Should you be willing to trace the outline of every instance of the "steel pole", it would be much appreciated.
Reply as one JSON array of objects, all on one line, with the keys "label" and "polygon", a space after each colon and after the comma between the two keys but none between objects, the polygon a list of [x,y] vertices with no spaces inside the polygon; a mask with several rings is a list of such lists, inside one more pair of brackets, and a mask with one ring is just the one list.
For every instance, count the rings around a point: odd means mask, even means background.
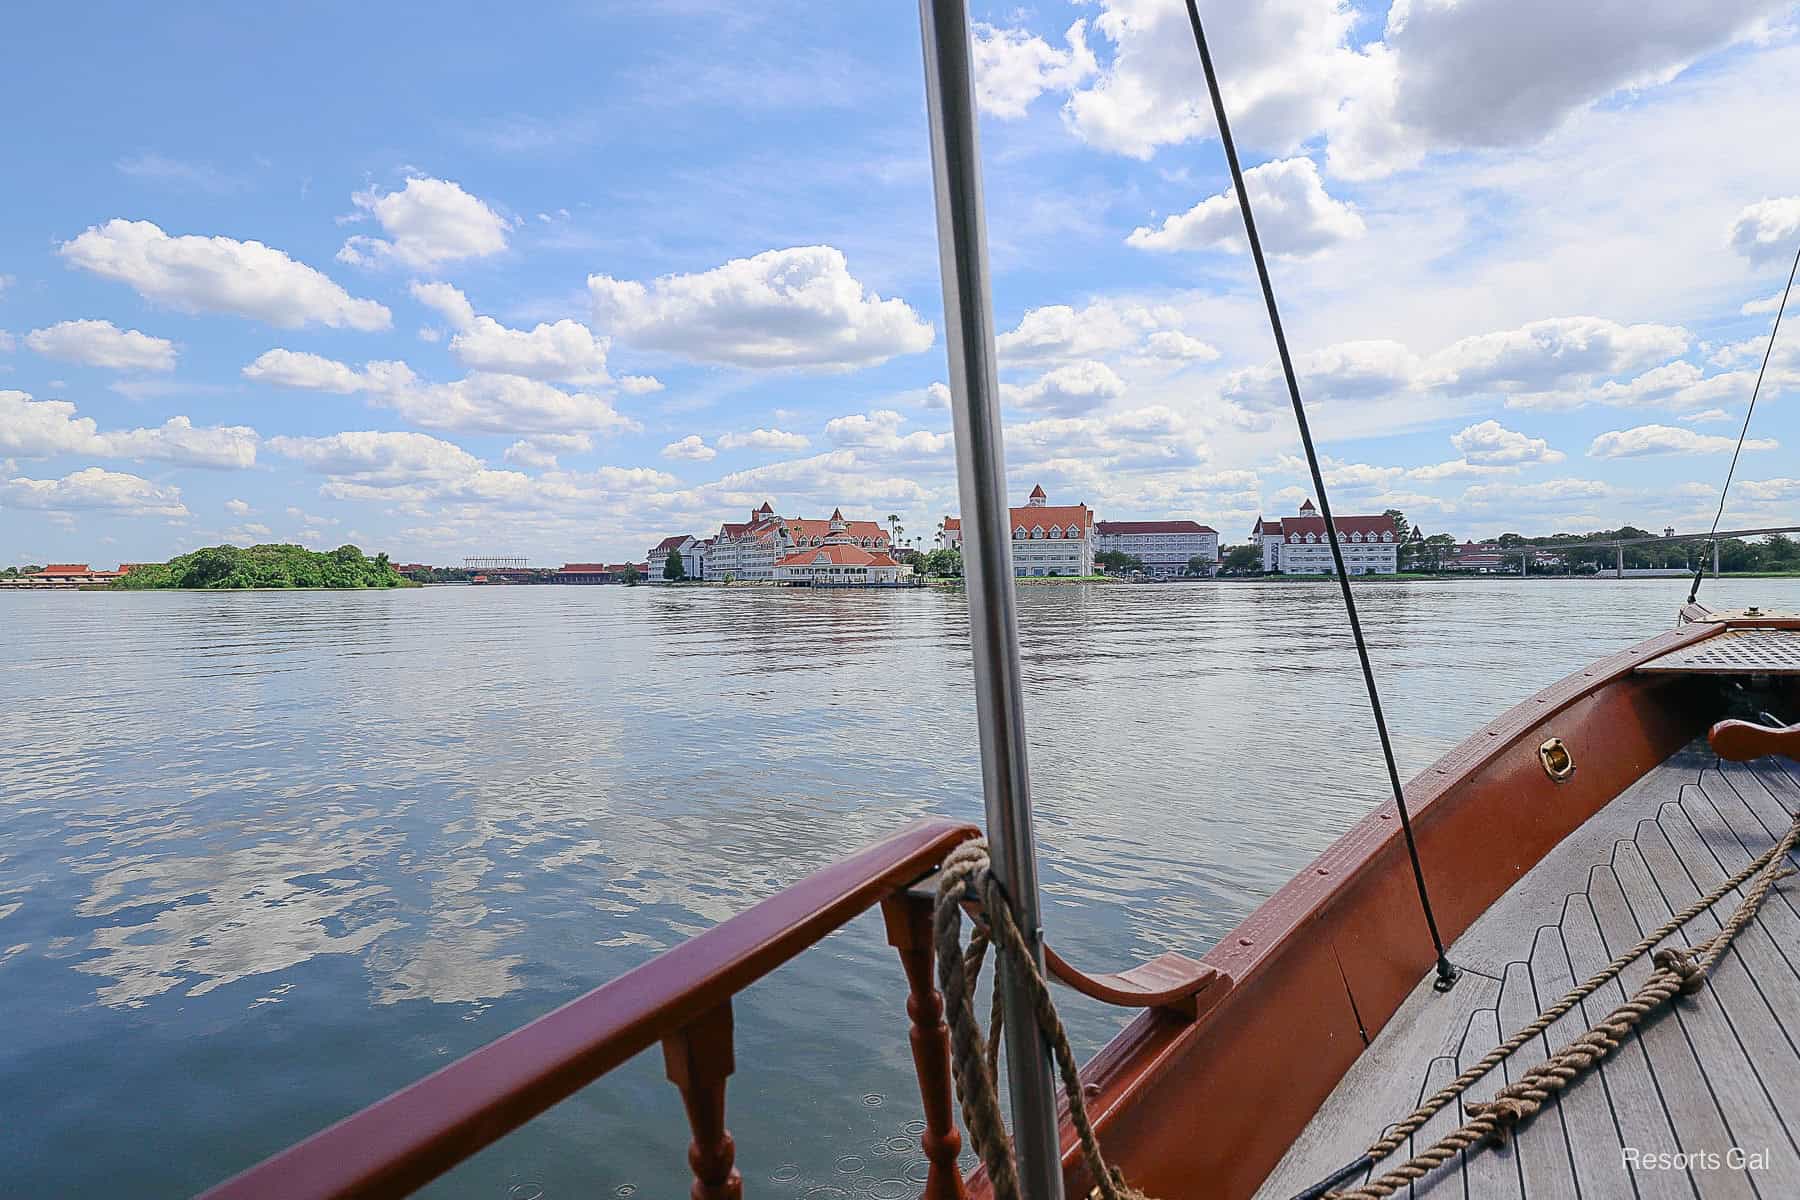
[{"label": "steel pole", "polygon": [[[965,0],[920,0],[949,370],[964,537],[963,544],[988,837],[993,870],[1043,972],[1044,958],[1032,825],[1001,416],[992,318],[971,50]],[[1038,1028],[1027,991],[1001,964],[998,981],[1005,1015],[1006,1058],[1014,1138],[1026,1200],[1060,1200],[1063,1195],[1055,1093],[1048,1046]]]}]

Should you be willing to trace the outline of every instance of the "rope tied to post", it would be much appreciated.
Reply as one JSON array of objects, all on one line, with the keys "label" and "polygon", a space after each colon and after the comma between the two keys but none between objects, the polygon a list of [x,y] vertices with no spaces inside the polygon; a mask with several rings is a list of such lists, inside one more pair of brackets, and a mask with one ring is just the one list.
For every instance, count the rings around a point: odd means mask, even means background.
[{"label": "rope tied to post", "polygon": [[1375,1165],[1391,1154],[1435,1114],[1532,1038],[1542,1035],[1559,1018],[1701,912],[1750,880],[1741,902],[1713,936],[1690,946],[1653,949],[1653,971],[1630,997],[1582,1034],[1485,1101],[1464,1101],[1465,1122],[1416,1155],[1361,1186],[1327,1193],[1331,1200],[1384,1200],[1428,1175],[1464,1151],[1483,1144],[1506,1145],[1516,1129],[1620,1045],[1648,1018],[1677,996],[1693,996],[1704,988],[1714,966],[1741,930],[1756,916],[1775,882],[1797,873],[1786,861],[1800,843],[1800,817],[1773,846],[1542,1012],[1536,1019],[1434,1095],[1372,1145],[1361,1163]]},{"label": "rope tied to post", "polygon": [[[1050,1044],[1085,1161],[1095,1182],[1092,1195],[1102,1200],[1151,1200],[1146,1194],[1126,1184],[1121,1174],[1106,1164],[1086,1109],[1077,1064],[1045,979],[991,869],[987,842],[982,838],[961,844],[946,858],[939,875],[934,912],[934,936],[938,976],[951,1035],[953,1075],[965,1126],[987,1173],[995,1200],[1022,1200],[1017,1165],[997,1090],[998,1056],[1003,1026],[997,988],[986,1042],[973,1004],[986,949],[991,945],[1005,968],[1025,983],[1040,1032]],[[977,921],[965,948],[960,939],[964,903],[979,904],[983,918]]]}]

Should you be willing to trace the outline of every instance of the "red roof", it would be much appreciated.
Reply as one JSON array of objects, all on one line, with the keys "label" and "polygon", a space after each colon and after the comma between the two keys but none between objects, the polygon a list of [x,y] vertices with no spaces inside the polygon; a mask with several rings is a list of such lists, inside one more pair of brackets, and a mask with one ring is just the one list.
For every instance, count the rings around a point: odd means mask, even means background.
[{"label": "red roof", "polygon": [[[1365,535],[1398,534],[1391,517],[1376,515],[1359,515],[1334,518],[1339,535],[1361,532]],[[1303,517],[1285,518],[1281,523],[1281,532],[1285,535],[1303,534],[1311,533],[1322,538],[1325,534],[1325,523],[1322,517]]]},{"label": "red roof", "polygon": [[1272,535],[1280,535],[1282,531],[1282,522],[1278,520],[1267,520],[1259,518],[1257,524],[1253,527],[1252,534],[1257,535],[1267,534]]},{"label": "red roof", "polygon": [[1093,513],[1084,505],[1067,506],[1028,506],[1010,508],[1011,526],[1015,530],[1022,526],[1028,530],[1035,526],[1040,526],[1046,529],[1053,525],[1066,530],[1070,525],[1085,528],[1093,525]]},{"label": "red roof", "polygon": [[1036,485],[1030,494],[1029,499],[1047,499],[1047,495],[1041,485]]},{"label": "red roof", "polygon": [[81,563],[77,564],[52,564],[45,567],[36,574],[43,575],[86,574],[91,573],[88,564]]},{"label": "red roof", "polygon": [[822,556],[828,564],[873,567],[892,567],[898,564],[885,553],[873,553],[858,546],[839,543],[806,549],[779,560],[775,566],[803,566],[816,564]]},{"label": "red roof", "polygon": [[[823,538],[832,534],[829,520],[804,519],[794,518],[786,522],[789,533],[794,539],[817,537]],[[888,531],[874,521],[864,520],[843,521],[844,526],[843,534],[855,539],[872,538],[885,543],[889,537]],[[841,517],[834,514],[834,518],[842,521]]]},{"label": "red roof", "polygon": [[961,527],[961,522],[959,517],[951,516],[945,516],[943,523],[943,527],[946,532],[953,531],[960,531]]},{"label": "red roof", "polygon": [[603,564],[595,563],[568,563],[561,568],[561,572],[566,574],[605,573],[612,569]]},{"label": "red roof", "polygon": [[1217,533],[1209,526],[1202,525],[1190,520],[1166,520],[1162,521],[1099,521],[1095,527],[1100,534],[1205,533]]},{"label": "red roof", "polygon": [[671,551],[688,539],[690,535],[683,534],[666,537],[653,548],[652,553]]}]

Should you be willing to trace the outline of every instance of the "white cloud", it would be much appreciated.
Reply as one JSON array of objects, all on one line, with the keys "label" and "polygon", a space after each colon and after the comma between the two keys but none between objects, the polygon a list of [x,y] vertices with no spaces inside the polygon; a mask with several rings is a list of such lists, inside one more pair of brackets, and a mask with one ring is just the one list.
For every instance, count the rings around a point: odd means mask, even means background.
[{"label": "white cloud", "polygon": [[1467,427],[1450,437],[1452,444],[1468,463],[1480,466],[1506,466],[1556,463],[1564,460],[1565,455],[1551,448],[1545,439],[1530,437],[1522,433],[1504,428],[1496,421],[1490,419]]},{"label": "white cloud", "polygon": [[[1693,430],[1666,425],[1652,424],[1602,434],[1595,438],[1588,451],[1589,456],[1597,458],[1625,458],[1666,454],[1731,452],[1735,447],[1737,439],[1725,436],[1701,434]],[[1744,444],[1744,450],[1770,450],[1778,447],[1778,442],[1772,439],[1747,439]]]},{"label": "white cloud", "polygon": [[1065,362],[1115,355],[1136,355],[1165,360],[1209,361],[1220,356],[1217,348],[1183,331],[1184,316],[1176,307],[1099,298],[1080,309],[1067,305],[1048,305],[1027,310],[1015,328],[996,335],[997,350],[1007,365]]},{"label": "white cloud", "polygon": [[1625,382],[1607,382],[1590,392],[1534,397],[1520,407],[1567,407],[1590,399],[1604,404],[1633,407],[1654,406],[1677,411],[1747,398],[1754,381],[1753,373],[1733,370],[1708,377],[1701,368],[1682,359],[1650,369]]},{"label": "white cloud", "polygon": [[934,381],[925,388],[925,397],[923,407],[930,409],[937,409],[948,410],[951,406],[952,395],[949,388],[945,383]]},{"label": "white cloud", "polygon": [[1538,392],[1573,381],[1620,374],[1661,362],[1687,349],[1688,333],[1679,327],[1655,324],[1626,325],[1599,317],[1567,317],[1533,321],[1517,328],[1461,339],[1430,359],[1430,371],[1438,381],[1467,390]]},{"label": "white cloud", "polygon": [[75,404],[58,400],[35,401],[27,392],[0,390],[0,454],[31,458],[78,455],[160,461],[205,468],[240,469],[254,465],[259,438],[255,430],[245,426],[195,427],[185,415],[171,418],[160,427],[102,432],[91,418],[78,417]]},{"label": "white cloud", "polygon": [[[1367,227],[1353,206],[1329,196],[1312,160],[1303,157],[1267,162],[1244,173],[1265,251],[1275,257],[1304,258],[1363,235]],[[1128,236],[1126,243],[1144,250],[1165,251],[1224,249],[1240,252],[1248,250],[1235,190],[1215,194],[1184,213],[1168,216],[1159,228],[1139,227]]]},{"label": "white cloud", "polygon": [[752,448],[782,451],[800,451],[810,446],[810,439],[803,434],[771,428],[760,428],[744,432],[728,432],[714,439],[718,448],[727,450],[743,448]]},{"label": "white cloud", "polygon": [[425,272],[449,262],[494,255],[506,250],[509,223],[489,206],[452,181],[416,176],[408,178],[402,191],[384,194],[374,188],[352,195],[352,203],[375,219],[389,239],[360,235],[349,238],[337,256],[341,262],[369,266],[391,263]]},{"label": "white cloud", "polygon": [[1574,479],[1555,479],[1526,484],[1508,483],[1488,483],[1473,485],[1464,491],[1462,501],[1467,505],[1479,509],[1503,511],[1510,515],[1523,509],[1568,511],[1587,508],[1593,501],[1608,499],[1616,494],[1616,489],[1601,481]]},{"label": "white cloud", "polygon": [[[1239,144],[1290,147],[1308,139],[1331,119],[1342,98],[1368,66],[1346,43],[1358,14],[1341,0],[1266,0],[1256,4],[1215,5],[1208,13],[1208,39],[1222,68],[1226,103]],[[1072,93],[1064,109],[1065,120],[1078,136],[1100,149],[1148,160],[1158,147],[1214,135],[1214,122],[1185,7],[1160,0],[1101,0],[1102,11],[1093,21],[1093,30],[1112,44],[1112,55],[1093,84]]]},{"label": "white cloud", "polygon": [[461,380],[434,384],[419,379],[403,361],[374,361],[359,370],[320,356],[278,349],[266,352],[244,369],[245,376],[281,386],[346,393],[361,392],[422,428],[509,434],[571,433],[612,433],[640,429],[638,422],[617,412],[606,397],[586,392],[569,393],[542,381],[515,374],[475,372]]},{"label": "white cloud", "polygon": [[134,330],[120,330],[109,321],[89,320],[66,321],[30,332],[24,339],[27,346],[38,353],[61,360],[110,369],[167,371],[175,368],[177,355],[173,342]]},{"label": "white cloud", "polygon": [[1053,369],[1028,385],[1002,385],[1002,395],[1008,403],[1028,411],[1067,416],[1085,415],[1124,394],[1126,390],[1125,382],[1107,365],[1097,360],[1085,360]]},{"label": "white cloud", "polygon": [[843,252],[827,245],[768,251],[696,274],[664,276],[647,284],[599,275],[588,276],[597,325],[636,345],[704,361],[749,367],[808,367],[849,370],[928,349],[934,340],[933,327],[901,299],[882,299],[850,275]]},{"label": "white cloud", "polygon": [[252,506],[244,500],[235,498],[226,501],[223,506],[227,512],[236,517],[248,516],[253,510]]},{"label": "white cloud", "polygon": [[60,245],[60,256],[76,267],[128,284],[145,298],[188,312],[220,313],[258,319],[286,329],[312,324],[366,331],[385,330],[392,324],[390,311],[375,301],[356,299],[323,274],[262,243],[221,237],[170,236],[152,222],[114,219]]},{"label": "white cloud", "polygon": [[1701,5],[1669,0],[1645,4],[1592,3],[1571,5],[1545,0],[1460,0],[1396,0],[1389,8],[1383,41],[1366,51],[1367,70],[1356,78],[1342,113],[1316,126],[1331,131],[1330,160],[1334,173],[1366,177],[1411,164],[1430,151],[1526,144],[1545,136],[1572,114],[1607,96],[1667,82],[1702,55],[1759,32],[1789,5],[1789,0],[1719,0]]},{"label": "white cloud", "polygon": [[951,434],[919,430],[904,434],[905,417],[896,410],[883,410],[844,416],[827,421],[825,436],[836,445],[873,452],[865,457],[877,462],[892,462],[898,460],[921,461],[935,459],[948,454],[954,445]]},{"label": "white cloud", "polygon": [[606,369],[608,342],[583,324],[570,319],[536,325],[532,330],[512,329],[487,316],[477,316],[464,294],[447,283],[412,284],[413,297],[439,310],[455,332],[448,346],[452,354],[468,368],[580,385],[600,386],[613,382]]},{"label": "white cloud", "polygon": [[[1738,253],[1753,263],[1791,260],[1800,239],[1800,195],[1764,200],[1747,206],[1740,211],[1730,231],[1729,244]],[[1779,303],[1778,295],[1762,309],[1745,305],[1745,312],[1773,311]]]},{"label": "white cloud", "polygon": [[578,433],[574,434],[544,434],[514,442],[503,453],[504,460],[513,465],[554,471],[559,465],[558,456],[562,454],[588,453],[594,448],[590,435]]},{"label": "white cloud", "polygon": [[311,353],[275,348],[265,352],[241,370],[243,376],[254,381],[298,389],[325,391],[348,394],[363,390],[371,385],[369,379],[346,364]]},{"label": "white cloud", "polygon": [[247,469],[255,464],[259,438],[255,430],[246,426],[196,427],[186,416],[175,416],[160,426],[101,435],[102,452],[111,457],[163,461],[185,466],[221,469]]},{"label": "white cloud", "polygon": [[1057,49],[1040,37],[1023,30],[1000,29],[978,22],[973,25],[972,57],[978,101],[982,112],[1001,119],[1024,118],[1031,103],[1046,91],[1069,90],[1096,74],[1097,64],[1085,41],[1085,21],[1077,20],[1064,35],[1068,49]]},{"label": "white cloud", "polygon": [[1781,308],[1783,293],[1778,292],[1764,298],[1744,303],[1739,310],[1740,315],[1756,315],[1776,313]]},{"label": "white cloud", "polygon": [[1728,422],[1735,419],[1733,414],[1721,409],[1715,408],[1681,416],[1679,419],[1686,423],[1696,424]]},{"label": "white cloud", "polygon": [[481,461],[457,445],[423,433],[388,431],[350,431],[322,437],[275,436],[269,440],[270,448],[314,471],[372,482],[407,482],[423,479],[456,479],[481,470]]},{"label": "white cloud", "polygon": [[[1301,355],[1294,364],[1305,398],[1323,401],[1373,400],[1410,389],[1420,382],[1422,370],[1420,358],[1402,344],[1386,339],[1337,343]],[[1222,395],[1231,402],[1257,412],[1284,409],[1291,403],[1281,373],[1274,363],[1230,372],[1223,382]]]},{"label": "white cloud", "polygon": [[89,467],[54,481],[17,477],[0,486],[0,505],[57,512],[103,510],[138,516],[186,517],[190,513],[181,501],[179,488],[154,484],[138,476]]},{"label": "white cloud", "polygon": [[664,458],[703,462],[715,458],[717,453],[712,447],[707,446],[701,436],[692,434],[664,446],[660,453]]}]

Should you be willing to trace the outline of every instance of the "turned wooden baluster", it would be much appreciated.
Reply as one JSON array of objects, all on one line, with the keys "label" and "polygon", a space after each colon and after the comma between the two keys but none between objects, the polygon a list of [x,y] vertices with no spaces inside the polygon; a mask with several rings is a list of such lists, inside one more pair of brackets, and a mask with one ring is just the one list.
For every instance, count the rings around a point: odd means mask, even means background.
[{"label": "turned wooden baluster", "polygon": [[935,984],[931,902],[901,892],[884,900],[882,906],[889,942],[898,950],[910,987],[907,1009],[911,1023],[910,1039],[927,1125],[920,1141],[931,1166],[921,1200],[966,1200],[967,1193],[957,1162],[963,1139],[954,1121],[949,1029],[944,1020],[944,1001]]},{"label": "turned wooden baluster", "polygon": [[729,1000],[662,1041],[667,1076],[680,1090],[693,1134],[688,1157],[696,1179],[690,1191],[691,1200],[742,1200],[742,1178],[734,1165],[735,1144],[725,1125],[726,1081],[734,1069],[732,1013]]}]

